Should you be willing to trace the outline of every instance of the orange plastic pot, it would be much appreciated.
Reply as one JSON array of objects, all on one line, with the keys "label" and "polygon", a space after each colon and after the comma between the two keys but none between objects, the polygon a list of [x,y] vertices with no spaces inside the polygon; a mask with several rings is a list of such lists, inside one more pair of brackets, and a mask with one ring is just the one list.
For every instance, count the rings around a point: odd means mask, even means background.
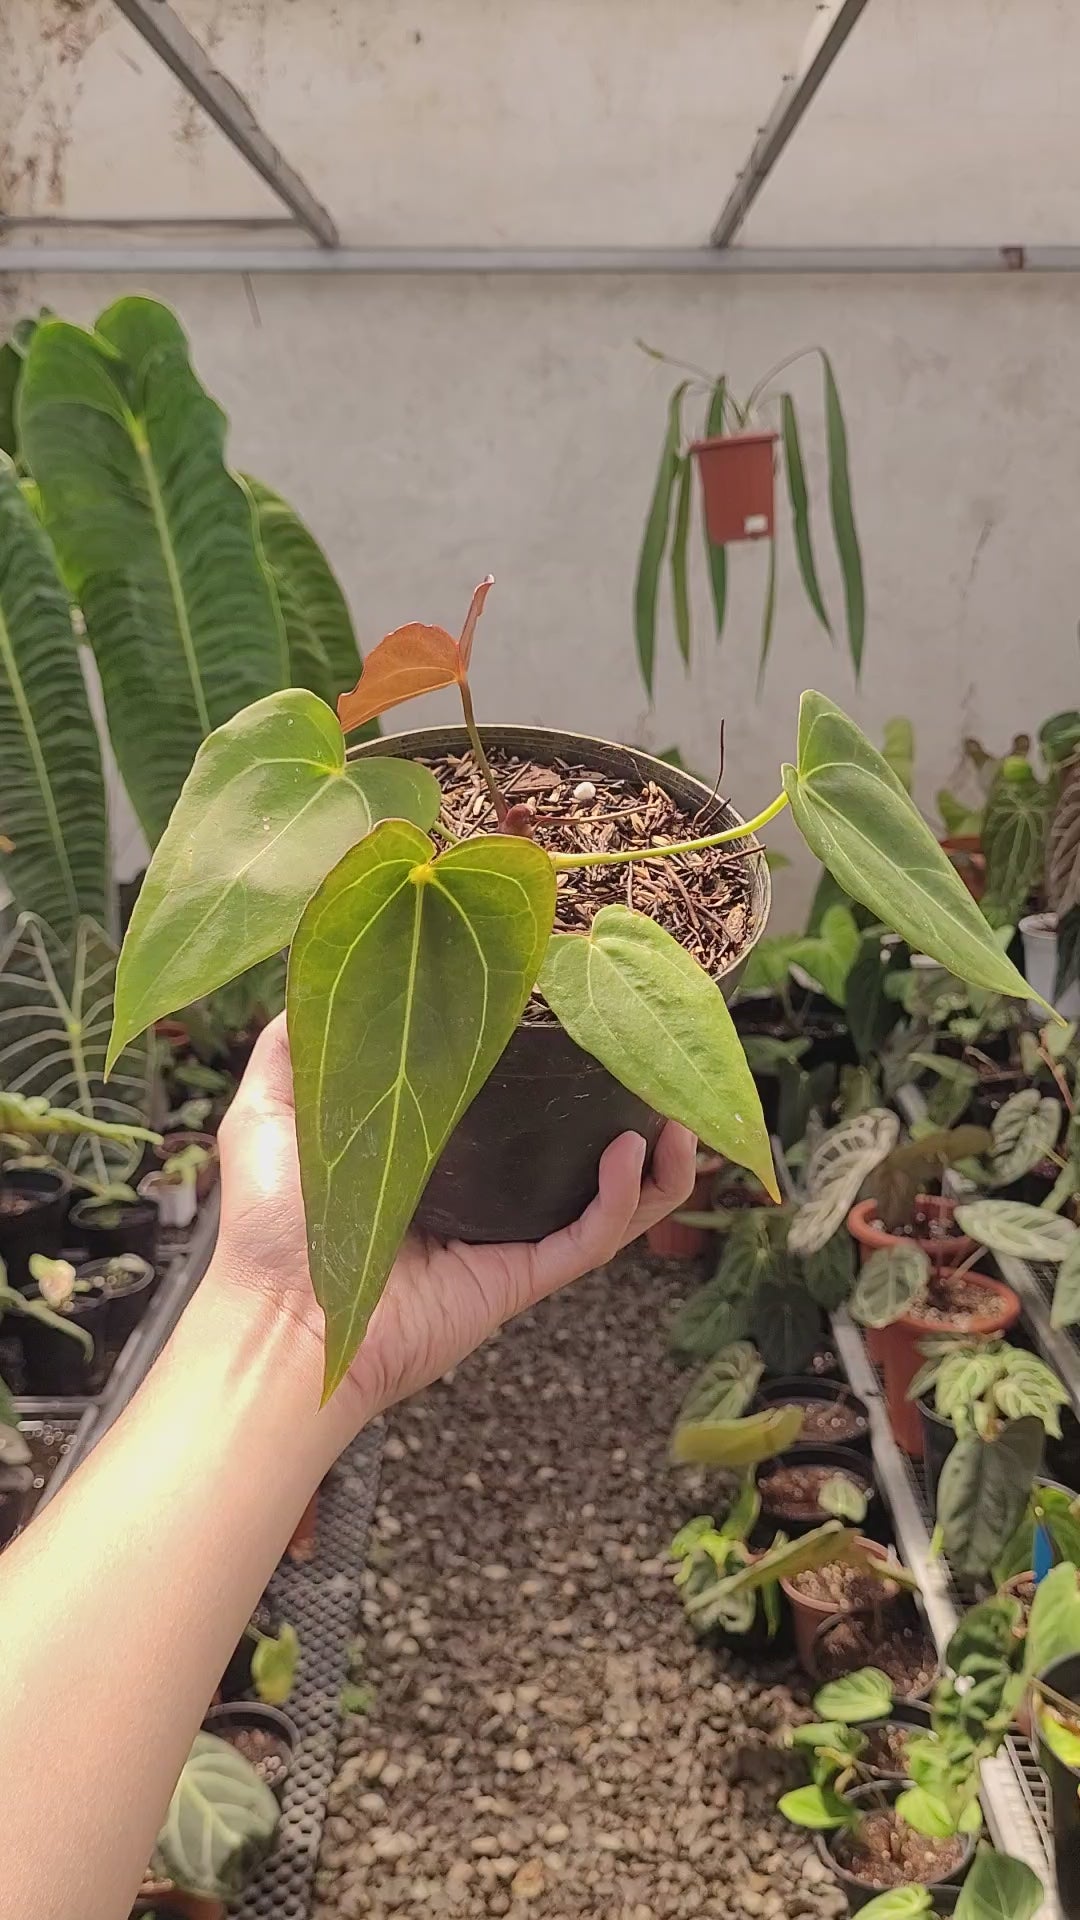
[{"label": "orange plastic pot", "polygon": [[[920,1342],[955,1331],[967,1339],[988,1338],[1005,1333],[1019,1318],[1022,1304],[1013,1289],[975,1270],[963,1277],[994,1296],[1000,1304],[997,1311],[980,1316],[964,1316],[966,1324],[952,1329],[947,1321],[922,1317],[916,1312],[909,1313],[881,1330],[885,1395],[892,1430],[899,1445],[913,1459],[923,1458],[923,1427],[917,1403],[908,1400],[906,1392],[924,1360]],[[938,1280],[947,1283],[948,1271],[940,1271]]]},{"label": "orange plastic pot", "polygon": [[[975,1242],[966,1236],[956,1236],[947,1240],[914,1239],[889,1233],[874,1223],[876,1202],[872,1199],[857,1203],[847,1217],[848,1229],[857,1245],[861,1264],[873,1252],[889,1246],[914,1244],[921,1248],[934,1265],[940,1267],[959,1263],[975,1251]],[[876,1366],[883,1367],[886,1343],[884,1337],[886,1330],[865,1328],[863,1335],[868,1354]],[[918,1195],[917,1205],[941,1218],[952,1217],[957,1202],[942,1196]]]},{"label": "orange plastic pot", "polygon": [[[815,1677],[813,1650],[817,1630],[825,1620],[833,1618],[838,1612],[835,1601],[822,1601],[801,1593],[792,1581],[781,1579],[780,1586],[791,1608],[795,1649],[799,1663],[808,1676]],[[875,1559],[884,1560],[888,1557],[888,1549],[879,1543],[860,1536],[857,1544]]]},{"label": "orange plastic pot", "polygon": [[[670,1215],[646,1231],[646,1243],[649,1251],[657,1256],[674,1259],[689,1259],[703,1253],[715,1236],[707,1229],[684,1225]],[[698,1153],[697,1172],[692,1197],[685,1204],[685,1210],[706,1211],[710,1205],[713,1181],[724,1164],[720,1155]]]},{"label": "orange plastic pot", "polygon": [[774,525],[775,501],[775,432],[765,431],[714,437],[693,443],[689,451],[696,457],[701,477],[706,525],[710,541],[720,545],[772,536]]}]

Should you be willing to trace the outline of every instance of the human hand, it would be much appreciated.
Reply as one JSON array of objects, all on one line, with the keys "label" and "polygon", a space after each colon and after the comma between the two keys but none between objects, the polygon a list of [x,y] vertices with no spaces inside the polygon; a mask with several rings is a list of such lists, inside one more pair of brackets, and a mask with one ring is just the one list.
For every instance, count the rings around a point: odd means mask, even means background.
[{"label": "human hand", "polygon": [[[624,1133],[609,1146],[600,1162],[598,1195],[577,1222],[537,1243],[472,1246],[459,1242],[443,1244],[410,1232],[403,1244],[351,1371],[336,1397],[351,1396],[356,1427],[448,1371],[507,1320],[584,1273],[605,1264],[620,1249],[689,1198],[695,1178],[695,1140],[685,1128],[671,1122],[660,1135],[648,1176],[641,1180],[646,1145],[638,1134]],[[263,1292],[314,1340],[321,1354],[324,1321],[311,1287],[297,1152],[292,1079],[285,1022],[282,1015],[264,1031],[219,1136],[222,1159],[222,1219],[219,1243],[220,1271],[229,1283]]]}]

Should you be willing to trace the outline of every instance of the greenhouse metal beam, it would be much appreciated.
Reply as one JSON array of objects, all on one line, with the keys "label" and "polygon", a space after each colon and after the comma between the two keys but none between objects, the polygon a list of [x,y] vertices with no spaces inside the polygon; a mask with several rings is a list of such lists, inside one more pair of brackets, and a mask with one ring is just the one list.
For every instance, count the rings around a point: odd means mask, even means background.
[{"label": "greenhouse metal beam", "polygon": [[260,126],[248,102],[214,65],[203,47],[186,28],[166,0],[114,0],[118,9],[154,50],[235,147],[322,248],[337,247],[339,235],[332,219]]},{"label": "greenhouse metal beam", "polygon": [[821,9],[822,19],[816,22],[797,70],[787,77],[768,119],[759,132],[745,166],[737,174],[736,181],[711,234],[711,245],[718,250],[730,246],[768,177],[869,1],[867,0],[830,0]]},{"label": "greenhouse metal beam", "polygon": [[728,275],[841,274],[961,274],[1080,273],[1080,245],[979,245],[758,248],[550,247],[439,248],[435,247],[315,249],[297,245],[279,247],[144,245],[121,241],[101,246],[0,244],[0,275],[47,273],[179,273],[397,275],[495,274],[699,274]]}]

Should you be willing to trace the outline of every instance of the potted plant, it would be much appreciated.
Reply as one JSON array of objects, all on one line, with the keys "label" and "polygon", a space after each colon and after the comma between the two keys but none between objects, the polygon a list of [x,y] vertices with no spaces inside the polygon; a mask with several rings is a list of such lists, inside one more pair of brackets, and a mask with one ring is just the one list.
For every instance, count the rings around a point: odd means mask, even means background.
[{"label": "potted plant", "polygon": [[906,1883],[902,1890],[886,1892],[861,1905],[863,1920],[920,1920],[920,1916],[955,1914],[957,1920],[1033,1920],[1043,1905],[1043,1886],[1038,1876],[1024,1862],[981,1845],[961,1887],[952,1889],[938,1885]]},{"label": "potted plant", "polygon": [[915,1580],[895,1558],[890,1549],[879,1542],[856,1534],[846,1555],[819,1567],[807,1568],[783,1579],[781,1585],[792,1611],[796,1654],[805,1672],[815,1673],[814,1646],[817,1630],[823,1621],[850,1611],[859,1612],[875,1606],[882,1597],[891,1598],[903,1587],[912,1588]]},{"label": "potted plant", "polygon": [[916,1404],[923,1429],[923,1460],[930,1503],[934,1506],[940,1474],[958,1438],[973,1436],[985,1443],[994,1442],[1008,1421],[1030,1415],[1037,1418],[1046,1434],[1061,1438],[1059,1409],[1069,1403],[1069,1395],[1053,1370],[1036,1355],[999,1339],[977,1342],[940,1336],[921,1343],[925,1361],[908,1388],[908,1398]]},{"label": "potted plant", "polygon": [[[103,1281],[81,1276],[70,1262],[32,1254],[29,1267],[36,1288],[25,1296],[26,1313],[21,1333],[29,1392],[45,1397],[87,1394],[103,1354],[108,1300]],[[48,1310],[31,1314],[31,1308]]]},{"label": "potted plant", "polygon": [[928,1697],[939,1667],[935,1645],[915,1601],[915,1588],[910,1576],[903,1580],[901,1592],[895,1591],[901,1580],[892,1567],[888,1570],[889,1592],[884,1578],[868,1604],[848,1605],[816,1621],[807,1670],[818,1683],[832,1682],[867,1668],[884,1675],[895,1699],[920,1701]]},{"label": "potted plant", "polygon": [[90,1262],[122,1254],[134,1255],[152,1265],[156,1259],[159,1217],[157,1206],[122,1182],[85,1196],[71,1206],[69,1213],[69,1238],[86,1253]]},{"label": "potted plant", "polygon": [[224,1902],[236,1897],[273,1844],[280,1818],[277,1799],[237,1747],[206,1732],[198,1733],[171,1798],[166,1817],[157,1838],[150,1870],[157,1884],[172,1897],[173,1890],[211,1902]]},{"label": "potted plant", "polygon": [[786,1446],[759,1469],[758,1486],[766,1521],[793,1536],[812,1530],[830,1515],[872,1529],[881,1523],[882,1505],[875,1483],[872,1464],[865,1455],[851,1448],[823,1446]]},{"label": "potted plant", "polygon": [[141,1320],[150,1302],[156,1279],[155,1267],[136,1254],[121,1253],[99,1261],[90,1262],[76,1269],[79,1280],[101,1283],[107,1299],[106,1328],[108,1341],[115,1347],[121,1347]]},{"label": "potted plant", "polygon": [[255,1702],[237,1701],[215,1705],[208,1710],[203,1722],[203,1730],[230,1745],[248,1761],[262,1782],[271,1789],[280,1804],[283,1798],[299,1737],[295,1724],[278,1706],[260,1700]]},{"label": "potted plant", "polygon": [[[653,691],[659,582],[666,549],[669,553],[676,638],[684,663],[689,664],[691,643],[688,565],[693,459],[698,461],[704,502],[704,529],[717,636],[723,631],[727,598],[727,546],[735,541],[766,540],[768,549],[759,677],[763,678],[771,641],[775,606],[774,461],[776,441],[782,437],[794,545],[801,579],[810,605],[827,632],[832,630],[817,572],[811,532],[810,500],[798,418],[792,394],[775,388],[779,375],[813,352],[819,355],[823,370],[830,518],[843,581],[848,647],[857,679],[861,667],[865,622],[865,599],[861,555],[852,506],[846,429],[831,361],[821,349],[810,349],[790,356],[764,376],[741,403],[735,397],[725,374],[715,378],[691,369],[670,396],[659,467],[640,551],[634,598],[635,632],[640,672],[650,699]],[[683,445],[682,411],[689,391],[704,399],[704,437]],[[667,356],[646,347],[651,357],[667,362]]]},{"label": "potted plant", "polygon": [[1055,1212],[1051,1206],[1034,1207],[1020,1201],[979,1198],[959,1203],[956,1215],[958,1225],[997,1256],[1057,1266],[1050,1320],[1055,1327],[1071,1326],[1080,1320],[1080,1231],[1072,1220]]},{"label": "potted plant", "polygon": [[711,1516],[696,1516],[679,1531],[668,1550],[674,1564],[674,1580],[690,1624],[699,1635],[712,1643],[745,1653],[781,1649],[784,1618],[781,1599],[782,1587],[802,1571],[861,1555],[854,1532],[835,1519],[793,1541],[778,1533],[769,1545],[755,1549],[748,1543],[760,1520],[760,1500],[752,1481],[746,1479],[723,1524],[717,1529]]},{"label": "potted plant", "polygon": [[[449,1238],[530,1238],[572,1219],[595,1189],[599,1152],[629,1125],[655,1138],[661,1112],[692,1127],[707,1146],[751,1170],[777,1194],[759,1102],[720,990],[763,925],[768,898],[767,871],[752,834],[785,806],[843,886],[912,941],[990,989],[1027,991],[883,758],[832,703],[810,694],[801,703],[799,762],[783,771],[784,791],[752,821],[697,833],[692,820],[714,797],[697,786],[688,819],[685,777],[637,755],[535,730],[476,730],[467,669],[487,582],[477,593],[459,641],[440,628],[399,628],[372,651],[356,691],[342,698],[338,722],[315,696],[294,689],[272,695],[209,736],[150,863],[119,962],[111,1058],[133,1034],[290,942],[288,1016],[313,1285],[327,1317],[327,1392],[344,1376],[410,1221]],[[394,759],[377,740],[346,761],[343,735],[414,693],[453,684],[461,694],[466,728],[405,737]],[[694,886],[710,901],[708,944],[689,921],[669,861],[686,856]],[[659,844],[619,844],[637,819],[664,822]]]},{"label": "potted plant", "polygon": [[[910,1741],[930,1728],[930,1709],[924,1700],[897,1700],[889,1677],[877,1668],[862,1668],[843,1675],[817,1689],[812,1704],[818,1717],[817,1725],[846,1728],[860,1737],[850,1744],[863,1769],[861,1779],[905,1777]],[[800,1745],[799,1737],[789,1736],[789,1745]],[[808,1735],[802,1739],[813,1745]]]},{"label": "potted plant", "polygon": [[168,1229],[181,1230],[190,1226],[196,1215],[198,1204],[198,1182],[205,1168],[213,1163],[207,1149],[196,1143],[190,1143],[169,1157],[162,1168],[145,1175],[139,1185],[139,1196],[154,1203],[160,1224]]},{"label": "potted plant", "polygon": [[852,1912],[869,1908],[876,1895],[917,1882],[931,1888],[961,1882],[974,1857],[976,1841],[972,1835],[946,1834],[933,1839],[919,1834],[902,1819],[895,1804],[906,1789],[903,1780],[872,1779],[856,1785],[858,1763],[849,1750],[848,1729],[841,1729],[830,1744],[806,1748],[812,1759],[812,1784],[786,1792],[778,1803],[780,1812],[797,1826],[812,1829],[820,1856],[840,1881]]},{"label": "potted plant", "polygon": [[16,1287],[29,1283],[29,1257],[34,1252],[58,1258],[63,1245],[70,1176],[66,1167],[49,1148],[64,1140],[91,1140],[137,1152],[143,1143],[155,1144],[160,1136],[143,1128],[109,1121],[73,1108],[55,1106],[48,1098],[0,1090],[0,1258],[5,1262],[9,1285]]},{"label": "potted plant", "polygon": [[856,1396],[846,1381],[796,1375],[769,1381],[758,1389],[754,1404],[758,1407],[797,1406],[802,1414],[802,1425],[794,1446],[796,1450],[804,1446],[825,1444],[846,1447],[865,1453],[870,1452],[870,1421],[866,1403]]},{"label": "potted plant", "polygon": [[[196,1171],[195,1184],[197,1197],[200,1202],[207,1199],[218,1179],[219,1159],[216,1137],[211,1133],[200,1131],[194,1127],[177,1127],[169,1128],[164,1134],[160,1145],[153,1150],[155,1159],[164,1170],[184,1152],[197,1149],[202,1157],[195,1164]],[[190,1118],[190,1107],[202,1107],[202,1102],[190,1102],[188,1106]],[[176,1117],[170,1114],[170,1122]]]}]

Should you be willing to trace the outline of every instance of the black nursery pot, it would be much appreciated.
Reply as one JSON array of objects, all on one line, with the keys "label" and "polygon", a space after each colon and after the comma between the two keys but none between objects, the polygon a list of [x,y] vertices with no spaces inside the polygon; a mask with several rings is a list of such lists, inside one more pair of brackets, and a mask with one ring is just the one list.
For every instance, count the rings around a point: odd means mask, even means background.
[{"label": "black nursery pot", "polygon": [[30,1317],[19,1317],[29,1394],[45,1397],[86,1396],[91,1390],[90,1381],[104,1347],[108,1301],[103,1289],[92,1293],[76,1296],[65,1318],[89,1332],[94,1342],[93,1355],[88,1358],[79,1342],[61,1332]]},{"label": "black nursery pot", "polygon": [[15,1169],[6,1172],[0,1185],[0,1194],[16,1195],[16,1203],[25,1202],[21,1210],[8,1212],[0,1202],[0,1257],[6,1265],[8,1282],[14,1289],[31,1285],[28,1260],[35,1251],[51,1258],[59,1257],[63,1247],[67,1197],[66,1183],[60,1174],[46,1169]]},{"label": "black nursery pot", "polygon": [[956,1434],[951,1422],[939,1415],[925,1398],[920,1398],[917,1403],[923,1434],[923,1463],[928,1501],[932,1513],[936,1512],[938,1483],[942,1469],[956,1442]]},{"label": "black nursery pot", "polygon": [[0,1548],[6,1545],[16,1533],[26,1517],[34,1493],[34,1472],[30,1465],[0,1467]]},{"label": "black nursery pot", "polygon": [[[814,1840],[819,1856],[835,1875],[847,1898],[850,1912],[860,1911],[887,1889],[862,1881],[843,1868],[836,1859],[833,1850],[838,1837],[837,1833],[815,1833]],[[954,1891],[957,1896],[974,1857],[978,1835],[964,1836],[964,1855],[959,1865],[940,1881],[928,1882],[936,1902],[940,1900],[940,1910],[946,1912],[952,1910],[945,1897]],[[898,1778],[891,1780],[883,1779],[873,1784],[852,1789],[846,1797],[858,1806],[879,1804],[882,1794],[891,1805],[910,1784],[908,1780]]]},{"label": "black nursery pot", "polygon": [[158,1208],[149,1200],[118,1203],[119,1219],[112,1225],[102,1225],[96,1216],[99,1211],[83,1199],[73,1204],[69,1216],[69,1234],[72,1244],[85,1251],[88,1259],[95,1262],[116,1254],[127,1253],[138,1255],[152,1266],[155,1260],[158,1234]]},{"label": "black nursery pot", "polygon": [[[662,1124],[661,1116],[621,1085],[600,1063],[581,1050],[558,1024],[521,1023],[498,1064],[459,1123],[429,1181],[414,1218],[414,1225],[438,1238],[470,1242],[535,1241],[577,1219],[596,1193],[599,1161],[606,1147],[624,1130],[642,1133],[651,1153]],[[712,790],[702,782],[643,752],[585,736],[542,728],[493,726],[481,728],[484,743],[547,765],[569,761],[643,785],[651,779],[692,814],[712,803]],[[349,759],[379,754],[424,761],[468,750],[463,726],[419,729],[370,741],[349,750]],[[726,998],[733,994],[752,946],[766,926],[771,894],[767,865],[762,855],[750,862],[751,893],[749,935],[737,961],[717,979]],[[711,804],[710,832],[741,824],[741,816],[725,802]]]},{"label": "black nursery pot", "polygon": [[[107,1299],[106,1334],[109,1342],[116,1347],[122,1346],[141,1320],[150,1302],[156,1281],[155,1266],[137,1254],[129,1253],[93,1261],[79,1268],[76,1277],[103,1285]],[[124,1284],[119,1284],[117,1276],[109,1271],[121,1260],[131,1265]]]},{"label": "black nursery pot", "polygon": [[[1039,1735],[1037,1740],[1039,1763],[1049,1783],[1052,1801],[1054,1853],[1058,1893],[1063,1920],[1080,1920],[1080,1770],[1069,1766],[1050,1750],[1044,1738]],[[1039,1676],[1070,1701],[1080,1703],[1080,1655],[1073,1653],[1054,1663]]]},{"label": "black nursery pot", "polygon": [[[827,1402],[849,1409],[865,1423],[862,1432],[837,1440],[835,1444],[866,1454],[871,1452],[868,1411],[865,1403],[841,1381],[810,1375],[794,1375],[771,1379],[759,1389],[755,1402],[756,1409],[810,1401]],[[804,1452],[806,1448],[824,1444],[812,1437],[801,1438],[792,1444],[792,1452]]]},{"label": "black nursery pot", "polygon": [[781,1530],[791,1537],[800,1536],[827,1522],[832,1516],[819,1510],[808,1516],[788,1513],[770,1504],[766,1485],[770,1472],[779,1467],[827,1466],[831,1471],[846,1473],[864,1488],[868,1502],[865,1519],[858,1523],[858,1531],[871,1538],[889,1540],[890,1534],[882,1531],[885,1521],[883,1504],[875,1482],[872,1465],[865,1455],[849,1447],[807,1446],[786,1451],[763,1463],[758,1470],[757,1481],[762,1503],[761,1514],[752,1538],[756,1544],[771,1541],[776,1531]]},{"label": "black nursery pot", "polygon": [[286,1714],[274,1706],[260,1702],[233,1702],[212,1707],[204,1718],[202,1730],[229,1741],[236,1732],[253,1731],[269,1735],[275,1743],[274,1757],[277,1763],[271,1775],[262,1774],[278,1800],[282,1800],[299,1736],[296,1726]]}]

